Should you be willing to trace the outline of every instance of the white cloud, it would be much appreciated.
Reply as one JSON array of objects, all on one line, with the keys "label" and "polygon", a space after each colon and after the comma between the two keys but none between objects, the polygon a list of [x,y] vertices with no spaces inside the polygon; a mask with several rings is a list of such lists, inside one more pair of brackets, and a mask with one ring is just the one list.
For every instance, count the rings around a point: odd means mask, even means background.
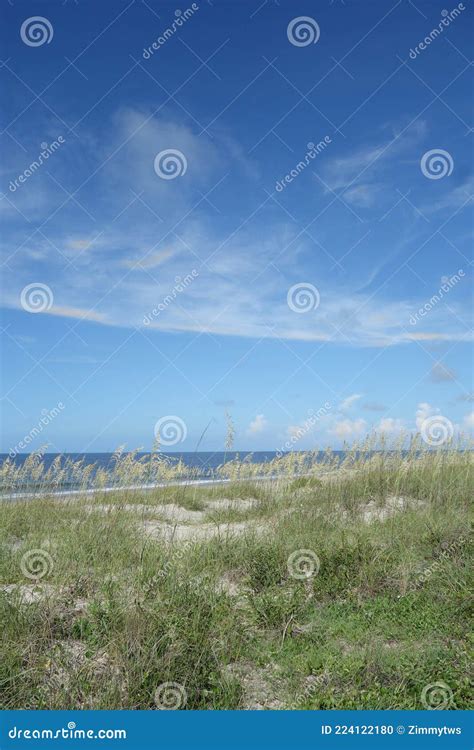
[{"label": "white cloud", "polygon": [[305,435],[307,431],[307,429],[304,424],[300,425],[297,424],[293,425],[289,425],[287,429],[287,433],[289,437],[295,439],[299,439]]},{"label": "white cloud", "polygon": [[[124,327],[141,326],[144,318],[172,292],[178,278],[184,278],[196,268],[199,276],[147,327],[147,336],[155,329],[160,331],[207,332],[217,335],[306,341],[337,342],[345,345],[383,347],[413,341],[468,340],[465,329],[455,329],[452,315],[446,320],[440,311],[432,311],[433,331],[410,331],[403,325],[417,305],[403,301],[388,301],[365,294],[355,294],[350,288],[334,285],[333,280],[315,279],[322,301],[317,309],[302,315],[295,314],[287,305],[287,292],[290,285],[312,276],[299,262],[298,255],[287,250],[298,231],[283,224],[268,226],[269,237],[261,237],[244,228],[234,237],[219,237],[205,222],[186,222],[179,230],[179,239],[159,243],[143,217],[135,224],[126,223],[121,232],[118,228],[77,256],[77,251],[68,250],[76,272],[72,274],[65,263],[54,269],[54,283],[44,266],[39,279],[53,288],[55,303],[49,313],[68,316],[68,307],[86,311],[93,308],[94,316],[85,316],[103,324]],[[23,261],[29,249],[28,244],[4,269],[4,306],[19,309],[20,290],[31,281],[31,272]],[[49,235],[57,247],[64,247],[64,238]],[[271,266],[272,258],[280,256],[278,272]],[[42,252],[43,248],[35,237],[30,244]],[[442,324],[451,325],[451,330],[439,330]],[[51,255],[51,248],[45,244],[44,253]]]},{"label": "white cloud", "polygon": [[251,421],[249,426],[247,430],[247,435],[255,435],[260,433],[265,430],[268,424],[267,420],[263,414],[258,414],[253,421]]},{"label": "white cloud", "polygon": [[339,406],[340,411],[345,411],[351,408],[357,400],[358,400],[363,396],[360,394],[354,394],[344,399]]},{"label": "white cloud", "polygon": [[357,207],[366,208],[373,206],[376,201],[377,197],[380,193],[380,188],[377,184],[371,185],[362,184],[349,188],[344,194],[344,199],[349,203]]},{"label": "white cloud", "polygon": [[415,417],[415,421],[417,430],[420,431],[424,421],[429,417],[439,413],[439,409],[434,407],[426,402],[420,402],[418,406]]},{"label": "white cloud", "polygon": [[[197,276],[159,315],[151,316],[144,335],[153,336],[153,331],[210,333],[215,335],[342,343],[346,345],[383,347],[411,341],[467,340],[466,329],[439,306],[429,317],[430,330],[408,329],[406,323],[417,303],[371,296],[354,288],[306,265],[313,244],[291,223],[263,212],[231,229],[215,218],[202,196],[224,178],[228,167],[248,175],[253,168],[237,145],[232,149],[228,138],[197,136],[189,127],[138,111],[128,109],[120,111],[109,125],[110,140],[106,138],[98,155],[102,165],[93,178],[96,191],[90,199],[91,210],[102,222],[89,233],[87,215],[80,213],[80,223],[74,220],[81,209],[69,202],[67,222],[59,211],[56,222],[48,222],[48,239],[37,234],[25,240],[23,228],[12,230],[3,244],[2,261],[14,255],[4,266],[4,306],[20,310],[20,291],[31,282],[32,265],[24,259],[34,258],[36,279],[52,287],[55,302],[48,314],[80,318],[100,324],[131,328],[142,325],[145,317],[171,295],[176,284],[196,268]],[[152,168],[156,152],[170,147],[181,150],[187,157],[187,172],[174,180],[161,180]],[[305,280],[319,288],[320,306],[306,314],[296,315],[286,303],[289,286]],[[367,148],[340,160],[341,176],[363,168],[367,161],[380,154],[387,143]],[[219,188],[209,198],[218,202]],[[397,141],[387,151],[402,147]],[[458,319],[462,312],[452,307]]]},{"label": "white cloud", "polygon": [[382,139],[376,144],[368,144],[356,150],[351,150],[347,156],[339,156],[328,161],[324,171],[324,179],[332,190],[342,189],[347,191],[343,196],[351,198],[360,205],[371,205],[375,197],[374,189],[378,190],[379,195],[383,195],[383,190],[375,183],[376,176],[385,170],[387,161],[397,158],[414,144],[418,142],[426,131],[426,125],[424,121],[418,120],[405,130],[389,138]]},{"label": "white cloud", "polygon": [[287,429],[287,433],[290,438],[294,440],[299,440],[301,439],[313,431],[315,426],[316,422],[312,421],[309,419],[299,424],[289,425]]},{"label": "white cloud", "polygon": [[382,418],[376,427],[376,431],[380,433],[389,434],[401,433],[404,429],[404,423],[402,419],[396,418],[392,418],[388,417],[386,418]]},{"label": "white cloud", "polygon": [[335,423],[329,431],[329,433],[341,439],[350,440],[359,437],[367,431],[367,422],[363,419],[354,420],[346,419],[345,420],[341,420]]},{"label": "white cloud", "polygon": [[130,268],[153,269],[165,263],[180,252],[183,252],[183,246],[179,247],[179,243],[174,243],[174,244],[159,250],[157,252],[147,253],[145,251],[143,259],[139,258],[128,259],[124,261],[124,265]]},{"label": "white cloud", "polygon": [[448,191],[444,195],[440,200],[433,202],[422,207],[422,211],[425,213],[432,213],[440,210],[449,209],[460,209],[464,204],[467,208],[473,202],[474,184],[474,177],[470,176],[463,183]]},{"label": "white cloud", "polygon": [[474,430],[474,411],[472,411],[465,416],[463,420],[463,427],[466,429],[470,430]]},{"label": "white cloud", "polygon": [[368,146],[352,152],[347,157],[336,157],[327,162],[325,173],[325,178],[329,183],[330,189],[346,188],[352,185],[352,181],[356,179],[357,175],[369,166],[376,163],[377,159],[381,158],[388,143],[375,146]]}]

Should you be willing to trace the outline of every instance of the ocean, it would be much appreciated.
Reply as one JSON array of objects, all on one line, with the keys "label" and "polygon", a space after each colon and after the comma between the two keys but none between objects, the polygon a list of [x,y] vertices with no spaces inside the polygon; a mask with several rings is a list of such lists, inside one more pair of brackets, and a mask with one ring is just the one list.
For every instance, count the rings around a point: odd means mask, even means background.
[{"label": "ocean", "polygon": [[[160,452],[160,455],[175,461],[181,460],[189,469],[198,468],[206,474],[211,475],[215,469],[223,463],[237,458],[255,463],[262,463],[270,461],[278,455],[275,451],[240,452],[235,451],[203,452]],[[85,466],[94,464],[102,468],[113,468],[112,460],[114,453],[43,453],[43,459],[46,469],[50,467],[54,460],[60,455],[64,460],[69,459],[73,461],[83,460]],[[18,465],[22,465],[30,454],[16,454],[12,460]],[[138,459],[152,454],[148,452],[136,453]],[[6,453],[0,453],[0,463],[9,457]]]},{"label": "ocean", "polygon": [[[216,452],[162,452],[158,454],[176,464],[180,459],[188,471],[180,472],[178,480],[170,483],[207,482],[222,482],[227,481],[215,471],[224,463],[238,458],[240,462],[260,464],[269,462],[280,454],[274,451],[258,451],[254,452],[244,451],[220,451]],[[67,460],[76,462],[82,460],[84,468],[92,464],[98,469],[104,469],[110,471],[110,481],[101,491],[106,491],[123,485],[119,478],[117,483],[114,474],[114,453],[43,453],[42,458],[46,472],[60,455],[63,467]],[[0,488],[0,497],[19,497],[26,493],[34,493],[39,487],[44,486],[41,478],[35,479],[31,476],[26,479],[14,479],[12,484],[7,478]],[[54,491],[61,494],[65,492],[69,493],[84,489],[80,474],[66,473],[66,477],[62,476],[60,489],[56,486]],[[18,454],[10,458],[16,466],[22,466],[31,454]],[[156,478],[142,479],[145,484],[133,485],[135,489],[156,486]],[[93,491],[95,469],[90,474],[86,487]],[[148,451],[135,454],[138,459],[152,456]],[[0,454],[0,465],[8,458],[8,454]],[[343,452],[337,451],[333,454],[343,457]],[[314,453],[312,460],[318,460]],[[318,455],[323,456],[322,452]]]}]

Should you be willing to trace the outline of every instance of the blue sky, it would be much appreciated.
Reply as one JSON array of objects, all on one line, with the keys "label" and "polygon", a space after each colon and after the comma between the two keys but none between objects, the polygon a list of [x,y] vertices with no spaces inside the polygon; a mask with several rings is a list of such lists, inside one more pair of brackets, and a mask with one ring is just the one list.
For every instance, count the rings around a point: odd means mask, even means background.
[{"label": "blue sky", "polygon": [[[3,4],[1,77],[6,92],[1,112],[2,324],[2,451],[9,452],[60,403],[61,407],[28,444],[30,450],[48,443],[51,451],[107,451],[123,445],[150,448],[158,419],[177,417],[181,439],[170,450],[192,450],[210,421],[201,450],[223,448],[226,409],[236,424],[236,449],[277,450],[296,434],[292,447],[338,446],[375,428],[395,437],[401,429],[415,430],[427,416],[442,415],[458,430],[472,430],[471,320],[472,304],[472,69],[469,58],[472,12],[470,1],[453,6],[435,1],[207,1],[179,6],[152,0],[13,2]],[[40,15],[39,37],[27,24]],[[48,144],[48,159],[30,169]]]}]

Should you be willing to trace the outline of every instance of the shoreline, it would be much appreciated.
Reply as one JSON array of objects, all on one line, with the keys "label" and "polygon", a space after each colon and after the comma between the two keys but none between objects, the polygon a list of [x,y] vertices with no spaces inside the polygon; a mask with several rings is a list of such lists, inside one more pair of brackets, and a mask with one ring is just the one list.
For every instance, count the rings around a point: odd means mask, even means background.
[{"label": "shoreline", "polygon": [[[92,495],[98,493],[104,493],[132,491],[138,490],[143,491],[147,491],[155,489],[171,487],[213,485],[236,483],[236,482],[273,481],[284,477],[277,475],[270,475],[268,476],[245,477],[233,479],[192,479],[157,483],[142,485],[133,485],[110,487],[47,491],[16,493],[5,494],[0,494],[0,501],[4,500],[31,499],[42,497],[62,497],[82,495]],[[309,474],[304,474],[293,478],[295,479],[314,475]]]}]

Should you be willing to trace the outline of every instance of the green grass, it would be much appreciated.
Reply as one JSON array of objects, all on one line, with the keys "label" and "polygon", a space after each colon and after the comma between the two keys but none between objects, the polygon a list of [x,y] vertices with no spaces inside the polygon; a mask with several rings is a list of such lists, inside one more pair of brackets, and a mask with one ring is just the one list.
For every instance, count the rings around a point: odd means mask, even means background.
[{"label": "green grass", "polygon": [[[179,487],[91,496],[66,503],[44,495],[28,501],[0,503],[0,618],[2,623],[0,665],[0,708],[156,708],[155,692],[165,682],[177,683],[188,695],[183,709],[232,709],[252,706],[312,709],[421,709],[423,688],[440,681],[448,686],[450,697],[445,708],[470,708],[469,658],[472,646],[469,637],[472,600],[470,594],[472,462],[470,453],[444,451],[426,454],[420,458],[395,456],[355,462],[326,479],[319,475],[254,483],[250,480],[222,486]],[[224,498],[235,500],[236,507],[207,510],[205,523],[213,522],[220,533],[209,540],[170,544],[145,534],[140,514],[119,509],[122,504],[151,506],[173,503],[189,510],[206,510],[207,503]],[[304,579],[292,577],[289,557],[305,549],[320,560],[319,571]],[[40,549],[48,572],[34,580],[24,574],[25,553]],[[222,532],[223,524],[247,522],[246,533],[233,536]],[[117,513],[90,512],[93,504],[117,506]],[[252,507],[238,507],[238,500],[254,500]],[[405,498],[405,507],[396,507],[392,497]],[[38,599],[25,603],[25,590]]]}]

